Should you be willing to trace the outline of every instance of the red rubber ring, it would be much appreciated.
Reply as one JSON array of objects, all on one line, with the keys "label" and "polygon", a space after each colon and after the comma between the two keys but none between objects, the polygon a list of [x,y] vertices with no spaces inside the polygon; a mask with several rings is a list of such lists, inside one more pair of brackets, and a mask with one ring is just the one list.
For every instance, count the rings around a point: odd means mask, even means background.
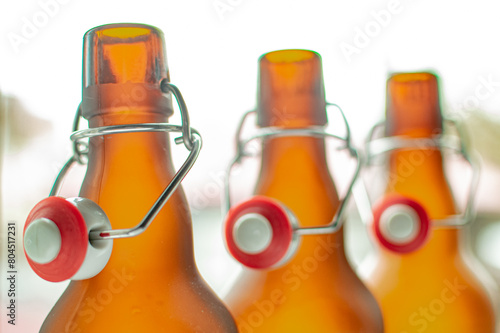
[{"label": "red rubber ring", "polygon": [[[290,248],[293,238],[293,229],[286,211],[281,206],[277,201],[263,196],[256,196],[251,199],[244,202],[230,209],[225,220],[224,230],[227,249],[234,258],[247,267],[259,269],[266,269],[277,265],[287,254]],[[259,253],[249,254],[241,250],[236,244],[233,237],[233,229],[238,219],[242,216],[251,213],[260,214],[270,221],[273,234],[271,242],[267,248]]]},{"label": "red rubber ring", "polygon": [[[404,196],[396,195],[385,197],[374,209],[373,216],[374,216],[373,229],[375,236],[382,246],[395,253],[404,254],[412,252],[423,246],[427,240],[430,233],[430,220],[427,213],[421,204],[414,200]],[[395,205],[400,204],[408,206],[415,211],[419,218],[420,222],[420,226],[418,234],[410,241],[405,243],[399,244],[394,243],[387,239],[382,233],[380,229],[380,219],[385,210],[391,206]]]},{"label": "red rubber ring", "polygon": [[59,197],[50,197],[41,201],[32,209],[26,221],[23,235],[29,225],[35,220],[41,218],[47,218],[54,222],[59,229],[61,236],[61,248],[56,258],[51,262],[44,264],[37,263],[30,259],[25,250],[25,255],[29,264],[36,274],[47,281],[56,282],[67,280],[76,274],[82,265],[86,255],[88,243],[88,234],[86,225],[83,216],[75,206],[63,198]]}]

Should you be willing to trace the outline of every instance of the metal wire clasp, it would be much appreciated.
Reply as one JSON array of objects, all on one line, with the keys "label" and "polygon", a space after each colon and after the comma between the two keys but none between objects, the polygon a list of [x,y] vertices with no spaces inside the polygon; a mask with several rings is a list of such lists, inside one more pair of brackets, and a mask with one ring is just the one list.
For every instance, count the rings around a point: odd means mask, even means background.
[{"label": "metal wire clasp", "polygon": [[248,157],[252,155],[245,150],[246,147],[252,140],[275,137],[284,137],[297,136],[327,138],[332,138],[340,141],[344,144],[338,147],[338,151],[346,149],[352,157],[356,159],[356,167],[350,183],[343,200],[341,200],[340,205],[335,215],[330,223],[326,225],[313,227],[298,227],[293,230],[299,235],[327,234],[336,232],[342,225],[343,221],[342,217],[345,210],[347,201],[351,194],[355,183],[359,175],[361,164],[361,158],[357,151],[351,143],[351,134],[349,125],[345,116],[341,108],[337,104],[327,103],[327,106],[334,106],[340,113],[343,119],[346,132],[345,137],[326,132],[324,127],[314,127],[291,129],[286,129],[274,127],[261,128],[253,135],[245,139],[242,138],[242,131],[245,124],[250,115],[256,114],[256,110],[252,110],[245,113],[239,123],[235,137],[236,151],[236,155],[228,167],[224,182],[224,205],[226,215],[232,205],[231,201],[230,178],[232,170],[235,165],[241,164],[243,158]]},{"label": "metal wire clasp", "polygon": [[[383,155],[395,150],[407,149],[426,149],[433,148],[441,150],[449,150],[462,156],[465,161],[469,164],[472,170],[472,176],[468,190],[467,204],[462,214],[452,215],[445,219],[433,220],[433,226],[440,227],[448,226],[463,227],[473,220],[475,214],[474,207],[477,188],[479,183],[480,173],[480,168],[477,162],[478,158],[477,154],[467,150],[464,142],[466,137],[465,131],[460,126],[457,122],[451,119],[444,120],[456,131],[457,135],[441,134],[428,138],[410,138],[402,136],[382,137],[376,139],[376,132],[384,128],[384,123],[379,123],[372,128],[365,143],[366,163],[367,166],[371,165],[377,156]],[[360,182],[364,195],[354,195],[359,209],[363,210],[360,216],[371,216],[372,211],[365,186]]]},{"label": "metal wire clasp", "polygon": [[188,156],[165,189],[160,195],[148,212],[144,217],[135,227],[126,229],[115,229],[95,231],[91,231],[89,236],[90,240],[97,240],[121,238],[133,237],[138,235],[145,231],[168,200],[195,163],[201,149],[202,143],[201,135],[195,129],[190,127],[188,110],[180,91],[176,86],[164,79],[160,84],[161,91],[165,94],[172,93],[176,98],[181,113],[182,125],[175,125],[167,123],[145,123],[108,126],[79,130],[79,123],[81,116],[81,104],[78,108],[73,123],[73,132],[70,137],[73,144],[73,156],[68,160],[59,173],[50,192],[50,196],[55,196],[59,191],[63,179],[70,168],[74,163],[85,164],[85,158],[88,153],[88,144],[83,140],[91,137],[124,133],[147,132],[179,132],[183,135],[174,139],[176,144],[183,144],[189,152]]}]

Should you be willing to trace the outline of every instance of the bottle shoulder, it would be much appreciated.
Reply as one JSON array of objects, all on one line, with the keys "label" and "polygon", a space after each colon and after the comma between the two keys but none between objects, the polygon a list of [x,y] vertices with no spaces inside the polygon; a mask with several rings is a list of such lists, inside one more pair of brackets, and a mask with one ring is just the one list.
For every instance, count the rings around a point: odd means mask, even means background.
[{"label": "bottle shoulder", "polygon": [[[493,332],[494,320],[494,307],[490,295],[475,271],[469,266],[462,253],[454,246],[443,247],[439,252],[434,245],[431,239],[431,244],[426,246],[411,254],[404,257],[382,250],[366,259],[361,265],[360,275],[368,287],[373,293],[381,306],[383,313],[390,313],[390,320],[386,322],[389,332],[399,332],[418,326],[425,327],[434,332],[452,331],[457,332],[468,332],[472,331]],[[435,240],[441,243],[443,235]],[[444,232],[456,233],[456,230],[449,230]],[[411,317],[411,321],[401,319]],[[428,312],[430,317],[425,317]]]},{"label": "bottle shoulder", "polygon": [[493,333],[495,324],[495,312],[493,303],[487,292],[475,275],[468,269],[458,268],[444,272],[435,272],[431,274],[426,274],[427,270],[422,270],[420,274],[412,275],[391,271],[392,267],[379,264],[376,269],[369,273],[364,280],[366,284],[378,301],[383,313],[391,318],[385,322],[387,332],[399,332],[419,327],[430,332],[469,332],[476,331]]},{"label": "bottle shoulder", "polygon": [[[373,296],[355,275],[350,275],[350,280],[337,281],[324,274],[322,279],[315,278],[315,274],[321,275],[321,272],[308,271],[301,267],[291,267],[278,272],[275,281],[268,281],[275,278],[264,273],[243,273],[239,277],[238,281],[223,299],[234,316],[238,326],[258,332],[296,331],[327,332],[338,331],[383,332],[383,321],[379,307]],[[256,318],[262,316],[262,320]]]},{"label": "bottle shoulder", "polygon": [[308,236],[307,250],[297,254],[293,259],[284,266],[274,270],[263,270],[243,269],[230,290],[226,294],[224,299],[239,325],[250,325],[253,329],[253,317],[256,311],[268,311],[273,312],[258,329],[259,332],[271,332],[279,327],[284,331],[314,331],[318,332],[329,331],[359,331],[382,332],[382,318],[376,301],[352,269],[343,252],[343,244],[329,234],[328,236]]},{"label": "bottle shoulder", "polygon": [[42,327],[41,332],[133,332],[146,331],[157,332],[161,331],[170,332],[223,332],[234,333],[238,331],[231,315],[224,305],[203,281],[199,276],[185,277],[181,279],[164,281],[147,281],[123,271],[116,271],[111,276],[99,281],[72,281],[56,305],[52,310]]}]

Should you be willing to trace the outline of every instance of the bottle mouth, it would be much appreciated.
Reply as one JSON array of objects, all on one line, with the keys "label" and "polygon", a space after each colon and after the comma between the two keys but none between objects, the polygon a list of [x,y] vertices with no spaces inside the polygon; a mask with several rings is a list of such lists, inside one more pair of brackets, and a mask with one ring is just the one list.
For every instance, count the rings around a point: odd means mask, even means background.
[{"label": "bottle mouth", "polygon": [[96,32],[101,34],[106,37],[122,39],[133,38],[137,38],[141,36],[148,36],[153,31],[158,29],[152,26],[140,24],[110,24],[93,28],[88,31],[87,34],[91,34]]},{"label": "bottle mouth", "polygon": [[391,75],[390,80],[396,83],[417,82],[436,81],[437,79],[437,75],[431,72],[418,72],[406,73],[403,72],[399,73],[395,73]]},{"label": "bottle mouth", "polygon": [[288,50],[280,50],[274,51],[267,53],[261,57],[261,61],[265,59],[271,63],[277,64],[282,63],[292,63],[304,61],[316,58],[320,58],[319,54],[313,51],[308,50],[296,49],[292,49]]}]

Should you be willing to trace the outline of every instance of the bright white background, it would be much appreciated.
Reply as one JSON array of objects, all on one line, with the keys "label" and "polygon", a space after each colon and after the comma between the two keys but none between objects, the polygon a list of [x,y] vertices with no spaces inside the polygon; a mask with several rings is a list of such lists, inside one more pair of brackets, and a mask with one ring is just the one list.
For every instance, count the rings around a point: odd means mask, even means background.
[{"label": "bright white background", "polygon": [[[216,291],[220,292],[237,265],[224,253],[220,237],[220,213],[221,171],[225,168],[233,152],[233,136],[236,125],[243,112],[255,106],[258,57],[268,51],[287,48],[307,48],[322,54],[327,100],[342,105],[350,121],[356,143],[360,144],[370,127],[383,116],[385,81],[389,72],[436,69],[442,80],[443,105],[462,113],[480,107],[490,115],[500,115],[500,26],[498,1],[404,0],[338,1],[316,0],[200,0],[184,1],[22,0],[2,0],[0,4],[0,88],[7,108],[1,130],[3,155],[2,198],[2,222],[15,221],[20,232],[29,209],[47,194],[60,166],[70,154],[69,134],[74,114],[81,97],[82,37],[89,28],[106,23],[133,22],[152,24],[165,32],[171,79],[181,90],[188,105],[193,126],[204,135],[204,147],[199,160],[184,184],[193,209],[196,247],[200,270]],[[1,326],[9,332],[35,332],[65,285],[55,285],[40,280],[25,267],[21,267],[18,277],[18,327]],[[76,195],[83,170],[77,170],[68,179],[64,194]],[[5,323],[5,265],[0,267],[2,305],[0,322]],[[0,263],[5,262],[5,226],[0,237]],[[484,202],[485,212],[498,213],[495,202]],[[19,264],[23,266],[22,251],[18,251]],[[342,46],[354,52],[349,55],[342,51]],[[185,156],[179,149],[176,160]],[[490,233],[490,244],[497,243]],[[493,251],[483,247],[482,252]]]}]

